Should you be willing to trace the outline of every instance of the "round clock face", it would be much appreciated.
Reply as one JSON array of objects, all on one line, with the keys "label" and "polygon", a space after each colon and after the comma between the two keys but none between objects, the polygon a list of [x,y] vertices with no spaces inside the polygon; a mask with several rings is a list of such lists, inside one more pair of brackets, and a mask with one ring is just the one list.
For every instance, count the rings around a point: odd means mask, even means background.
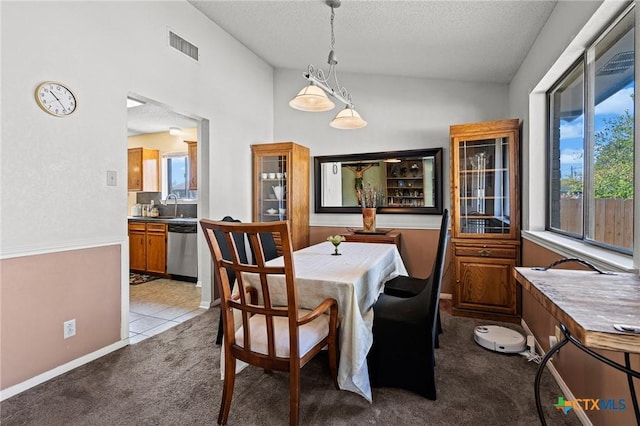
[{"label": "round clock face", "polygon": [[48,81],[39,85],[35,93],[36,100],[39,106],[46,112],[58,117],[63,117],[68,116],[74,113],[77,107],[77,104],[75,96],[70,89],[58,82]]}]

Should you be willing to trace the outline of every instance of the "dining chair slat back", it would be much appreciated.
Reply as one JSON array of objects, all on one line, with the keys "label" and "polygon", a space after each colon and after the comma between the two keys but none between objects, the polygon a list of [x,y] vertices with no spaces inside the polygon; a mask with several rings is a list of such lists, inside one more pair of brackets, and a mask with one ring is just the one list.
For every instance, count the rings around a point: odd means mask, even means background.
[{"label": "dining chair slat back", "polygon": [[[237,359],[266,370],[289,371],[290,381],[290,424],[298,424],[299,412],[300,369],[324,347],[328,345],[329,365],[334,384],[337,389],[337,338],[338,312],[336,299],[327,298],[311,310],[300,309],[297,296],[290,229],[287,221],[260,223],[245,223],[214,221],[202,219],[200,223],[212,255],[216,282],[219,288],[224,332],[224,386],[218,424],[226,424],[229,414],[234,385]],[[262,244],[264,233],[272,234],[282,242],[283,264],[269,265]],[[240,255],[234,234],[246,235],[255,253],[252,264]],[[259,276],[260,288],[253,287],[242,275],[250,273]],[[225,243],[230,251],[230,257],[223,256],[221,247]],[[235,290],[229,279],[234,276],[237,283]],[[229,269],[235,274],[228,274]]]},{"label": "dining chair slat back", "polygon": [[[241,260],[241,261],[247,262],[247,256],[245,240],[245,235],[242,233],[237,233],[232,236],[238,249],[238,254]],[[220,233],[216,233],[216,237],[218,238],[222,255],[224,259],[231,260],[231,252],[229,246]],[[216,339],[216,345],[221,345],[223,334],[222,314],[220,317],[218,331]],[[231,268],[226,271],[232,289],[235,282],[235,273]],[[225,216],[221,221],[241,223],[241,221],[230,216]]]}]

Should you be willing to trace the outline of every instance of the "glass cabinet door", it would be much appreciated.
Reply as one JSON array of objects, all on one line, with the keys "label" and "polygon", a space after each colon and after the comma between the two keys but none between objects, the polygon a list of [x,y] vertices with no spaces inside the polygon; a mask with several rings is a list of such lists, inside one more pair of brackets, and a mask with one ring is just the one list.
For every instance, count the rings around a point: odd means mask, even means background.
[{"label": "glass cabinet door", "polygon": [[509,138],[505,137],[477,140],[462,140],[457,142],[458,160],[459,197],[460,234],[510,234],[511,230],[510,209],[510,155]]},{"label": "glass cabinet door", "polygon": [[[251,145],[252,161],[252,222],[265,222],[288,221],[293,249],[297,250],[309,246],[309,149],[294,142],[275,142]],[[278,239],[275,245],[281,253],[281,246]]]},{"label": "glass cabinet door", "polygon": [[284,220],[288,219],[288,213],[287,203],[288,199],[287,192],[287,179],[288,159],[288,155],[265,155],[256,157],[257,163],[257,184],[258,192],[257,196],[258,210],[258,221],[264,222]]}]

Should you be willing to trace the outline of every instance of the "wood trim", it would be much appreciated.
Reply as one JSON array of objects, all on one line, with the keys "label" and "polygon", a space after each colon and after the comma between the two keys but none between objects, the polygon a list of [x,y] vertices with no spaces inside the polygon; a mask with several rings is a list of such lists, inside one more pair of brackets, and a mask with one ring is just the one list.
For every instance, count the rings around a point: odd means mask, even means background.
[{"label": "wood trim", "polygon": [[613,324],[618,323],[636,325],[640,325],[640,276],[632,274],[603,275],[588,271],[566,270],[557,270],[537,271],[530,268],[519,267],[514,269],[514,276],[524,290],[529,292],[552,316],[567,327],[571,334],[585,346],[594,349],[621,351],[640,354],[640,334],[620,332],[613,328]]}]

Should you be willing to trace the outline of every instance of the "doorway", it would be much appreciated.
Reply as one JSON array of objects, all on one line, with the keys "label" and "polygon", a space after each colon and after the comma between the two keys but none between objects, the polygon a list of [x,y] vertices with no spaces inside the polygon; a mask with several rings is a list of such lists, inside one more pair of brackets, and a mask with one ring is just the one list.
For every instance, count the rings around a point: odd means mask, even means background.
[{"label": "doorway", "polygon": [[[152,177],[148,186],[146,175],[144,185],[128,191],[127,212],[130,245],[137,248],[130,251],[130,271],[128,310],[129,342],[133,344],[166,330],[205,311],[202,307],[202,287],[197,278],[197,269],[188,276],[169,275],[167,267],[169,260],[167,234],[153,235],[151,229],[158,229],[158,224],[166,224],[165,230],[180,223],[196,223],[201,200],[197,183],[198,168],[202,173],[202,167],[197,167],[197,146],[200,142],[202,120],[190,115],[176,112],[173,108],[148,98],[130,94],[127,99],[127,112],[128,148],[131,156],[131,150],[149,151],[157,157],[145,158]],[[151,267],[151,260],[145,259],[149,244],[163,241],[164,236],[164,261],[159,269],[156,263]],[[137,247],[142,247],[142,267]],[[147,174],[143,164],[141,173]],[[206,167],[207,162],[200,161]],[[152,245],[157,250],[159,245]]]}]

